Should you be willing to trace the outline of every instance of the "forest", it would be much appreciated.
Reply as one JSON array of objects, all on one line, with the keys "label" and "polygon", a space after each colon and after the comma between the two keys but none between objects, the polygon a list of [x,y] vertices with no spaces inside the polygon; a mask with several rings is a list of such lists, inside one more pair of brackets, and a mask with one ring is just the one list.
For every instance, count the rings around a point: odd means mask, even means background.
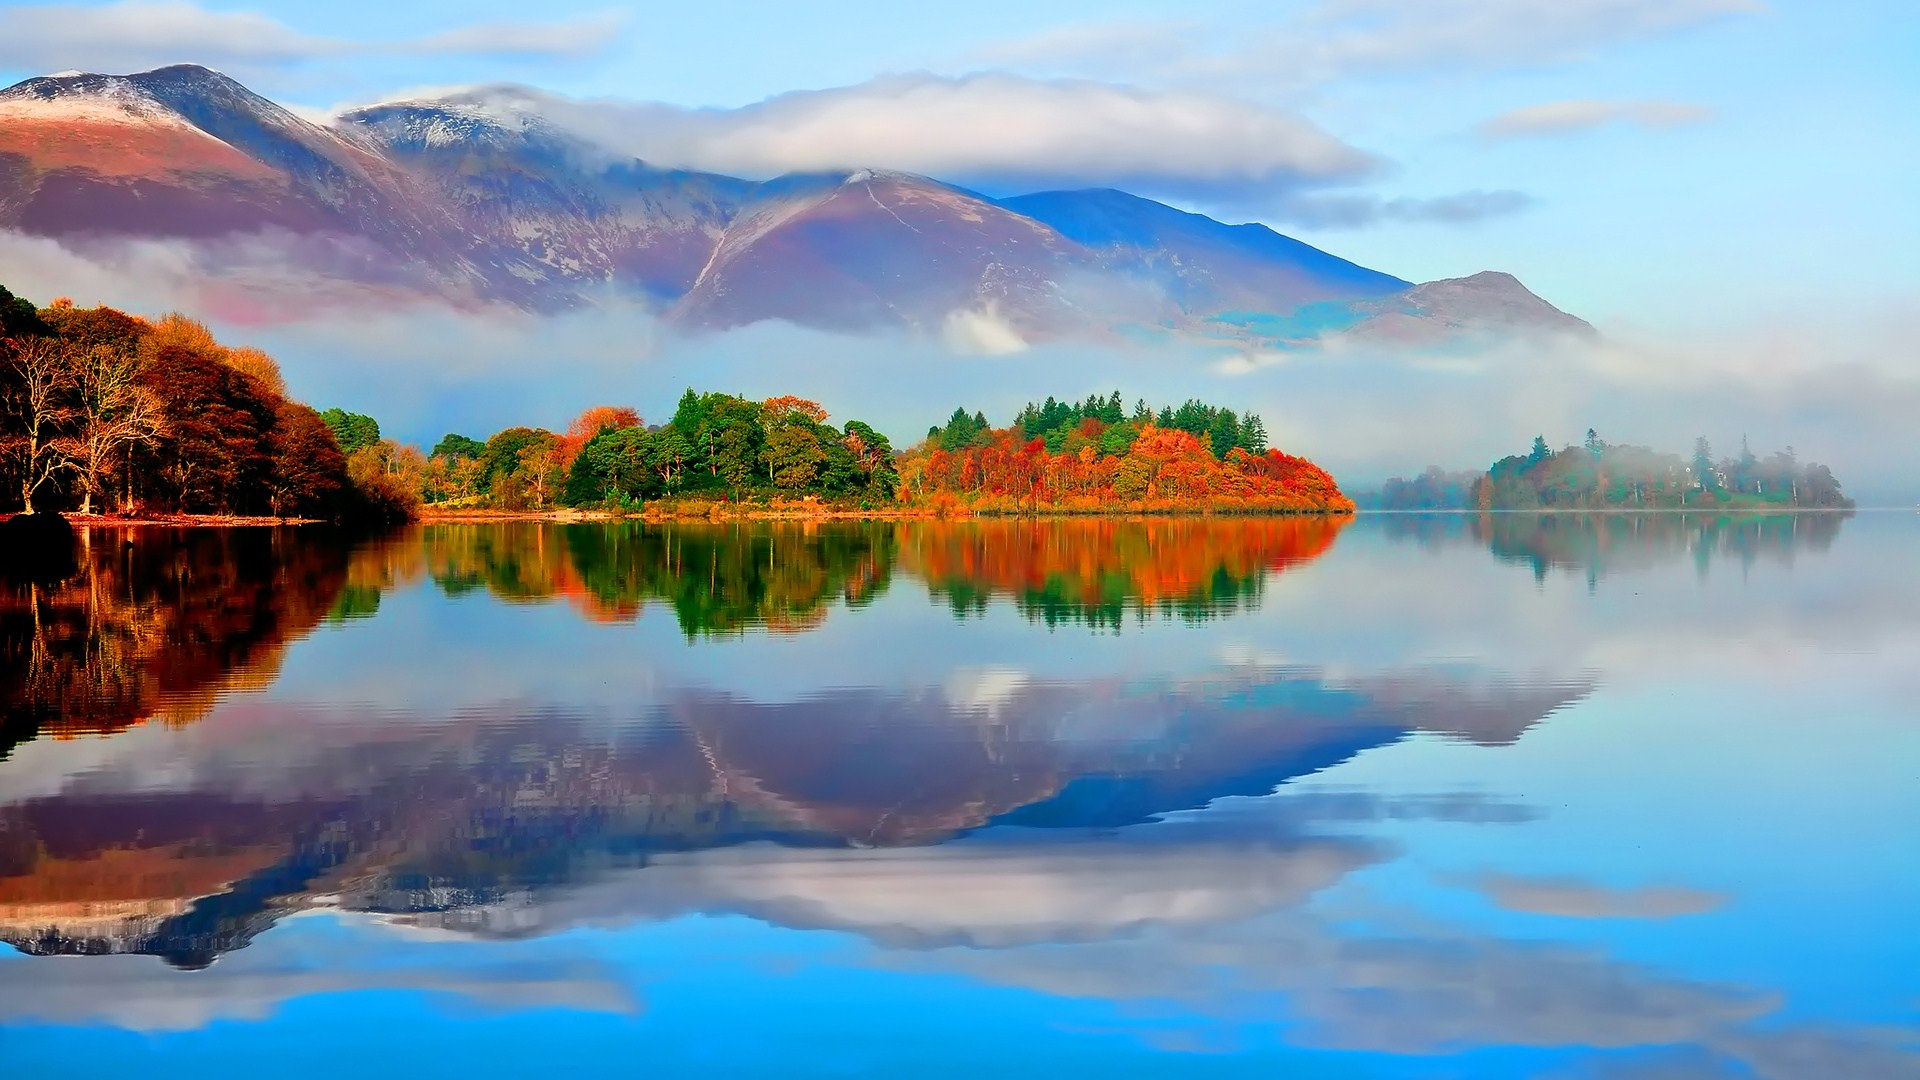
[{"label": "forest", "polygon": [[1746,509],[1787,508],[1846,509],[1854,505],[1828,466],[1801,462],[1792,446],[1760,457],[1743,438],[1738,455],[1717,457],[1706,437],[1697,438],[1689,458],[1640,446],[1608,443],[1591,428],[1582,443],[1553,451],[1544,436],[1536,436],[1528,453],[1501,458],[1484,473],[1452,473],[1435,466],[1412,478],[1389,478],[1377,495],[1362,497],[1370,508],[1397,510],[1450,509],[1505,510],[1572,509]]},{"label": "forest", "polygon": [[[1192,401],[1155,412],[1139,401],[1129,415],[1118,392],[1069,406],[1052,399],[1022,408],[1009,428],[995,430],[981,413],[958,409],[921,444],[898,454],[887,437],[859,419],[835,428],[818,402],[788,395],[763,400],[687,389],[667,424],[648,426],[631,408],[600,406],[583,411],[562,433],[514,426],[483,440],[450,432],[425,457],[402,465],[430,507],[540,510],[556,506],[633,511],[654,500],[746,502],[801,499],[862,511],[893,509],[951,512],[1142,510],[1341,511],[1352,508],[1329,476],[1310,463],[1269,449],[1261,418]],[[378,438],[378,424],[366,416],[327,414],[344,447]]]},{"label": "forest", "polygon": [[898,483],[891,443],[867,423],[853,419],[838,429],[826,423],[828,413],[816,402],[788,395],[759,401],[722,393],[698,393],[688,388],[667,424],[649,427],[632,408],[600,406],[583,411],[562,434],[531,427],[509,427],[484,441],[450,432],[422,461],[410,465],[426,503],[453,508],[479,506],[508,510],[537,510],[555,506],[623,510],[637,509],[646,501],[676,495],[741,501],[756,498],[833,498],[867,510],[894,502]]},{"label": "forest", "polygon": [[365,521],[411,517],[413,497],[387,467],[398,446],[377,442],[351,451],[341,446],[320,413],[288,397],[277,364],[261,350],[222,344],[201,323],[175,313],[152,322],[108,307],[80,308],[63,298],[39,309],[0,286],[0,508],[31,513],[204,514]]},{"label": "forest", "polygon": [[1537,435],[1528,454],[1506,457],[1495,463],[1470,491],[1471,506],[1478,509],[1790,507],[1836,509],[1853,507],[1831,470],[1817,463],[1800,463],[1792,446],[1759,458],[1743,440],[1738,457],[1716,458],[1706,437],[1697,438],[1690,459],[1640,446],[1609,444],[1590,428],[1583,443],[1552,452],[1544,437]]},{"label": "forest", "polygon": [[902,455],[897,466],[903,495],[913,504],[980,512],[1174,512],[1200,510],[1239,512],[1350,512],[1354,506],[1328,474],[1310,461],[1268,448],[1264,426],[1256,413],[1237,418],[1232,411],[1195,401],[1154,411],[1141,401],[1126,413],[1117,392],[1106,398],[1094,396],[1075,406],[1048,399],[1044,404],[1024,406],[1007,429],[992,428],[982,412],[956,409],[945,426],[930,429],[926,441]]}]

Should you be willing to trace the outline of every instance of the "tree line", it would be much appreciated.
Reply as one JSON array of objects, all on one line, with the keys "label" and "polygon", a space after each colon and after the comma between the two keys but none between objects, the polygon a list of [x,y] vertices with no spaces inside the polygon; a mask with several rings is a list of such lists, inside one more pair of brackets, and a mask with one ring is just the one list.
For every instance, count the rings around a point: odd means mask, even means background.
[{"label": "tree line", "polygon": [[872,508],[894,501],[899,486],[891,442],[865,421],[852,420],[837,428],[827,423],[829,413],[815,401],[788,395],[755,401],[738,395],[687,390],[666,424],[648,426],[632,407],[598,406],[585,410],[561,433],[525,426],[507,427],[484,441],[454,432],[444,436],[416,467],[420,494],[430,504],[534,511],[554,506],[634,510],[647,500],[679,496],[701,496],[741,500],[762,497],[828,497]]},{"label": "tree line", "polygon": [[539,511],[561,506],[629,511],[659,498],[827,500],[861,510],[901,506],[993,510],[1149,510],[1344,511],[1352,507],[1330,476],[1309,461],[1269,449],[1261,418],[1194,400],[1154,411],[1140,400],[1128,412],[1118,391],[1072,405],[1053,398],[1022,408],[1009,428],[992,428],[981,413],[958,409],[920,445],[901,453],[872,425],[856,419],[835,427],[820,403],[791,395],[763,399],[687,389],[665,424],[647,425],[632,407],[587,408],[563,432],[513,425],[484,439],[449,432],[427,452],[383,436],[377,418],[339,408],[319,412],[288,397],[279,368],[264,351],[221,343],[203,324],[176,313],[151,321],[106,307],[81,309],[62,299],[40,309],[0,288],[0,481],[18,509],[387,520],[411,520],[424,506]]},{"label": "tree line", "polygon": [[[1178,407],[1164,405],[1156,412],[1139,398],[1129,413],[1117,388],[1108,396],[1091,395],[1079,404],[1064,402],[1050,396],[1042,404],[1028,403],[1018,412],[1010,426],[1020,440],[1039,438],[1050,453],[1075,453],[1083,446],[1085,421],[1094,420],[1101,424],[1101,453],[1122,454],[1145,427],[1186,432],[1201,440],[1216,457],[1223,459],[1236,447],[1256,456],[1268,452],[1266,427],[1257,413],[1238,416],[1229,408],[1217,407],[1192,398]],[[945,425],[929,428],[928,439],[949,452],[992,442],[993,430],[982,412],[969,413],[958,407]]]},{"label": "tree line", "polygon": [[1497,510],[1632,508],[1667,509],[1730,509],[1780,507],[1842,509],[1854,506],[1828,466],[1801,462],[1792,446],[1761,456],[1743,438],[1738,455],[1717,457],[1704,435],[1696,440],[1690,457],[1641,446],[1609,443],[1591,428],[1582,443],[1553,450],[1543,435],[1536,436],[1528,453],[1503,457],[1483,473],[1451,473],[1434,466],[1414,478],[1390,478],[1373,501],[1381,509],[1455,508]]},{"label": "tree line", "polygon": [[931,428],[925,441],[902,455],[898,466],[903,494],[910,502],[961,505],[977,511],[1234,510],[1253,512],[1346,512],[1354,506],[1328,474],[1310,461],[1268,448],[1261,418],[1194,401],[1154,412],[1142,401],[1125,414],[1118,391],[1107,397],[1092,396],[1080,405],[1066,405],[1051,397],[1043,404],[1025,406],[1007,428],[992,428],[982,412],[956,408],[945,426]]},{"label": "tree line", "polygon": [[406,518],[411,504],[402,486],[391,483],[382,460],[394,451],[385,445],[352,454],[344,451],[320,413],[289,398],[276,362],[261,350],[222,344],[202,324],[177,313],[151,321],[107,307],[79,308],[63,297],[40,309],[0,286],[0,507],[25,512],[199,513],[357,520]]}]

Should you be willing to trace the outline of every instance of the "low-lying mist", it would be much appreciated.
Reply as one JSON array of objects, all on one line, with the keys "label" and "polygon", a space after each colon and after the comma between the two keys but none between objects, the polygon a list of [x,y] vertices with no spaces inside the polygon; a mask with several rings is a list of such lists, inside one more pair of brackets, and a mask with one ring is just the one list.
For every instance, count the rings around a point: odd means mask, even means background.
[{"label": "low-lying mist", "polygon": [[61,295],[147,314],[179,309],[209,322],[222,339],[263,347],[280,361],[292,394],[319,407],[335,405],[377,416],[387,434],[428,445],[450,430],[481,437],[516,423],[558,428],[589,404],[632,404],[651,422],[663,421],[687,386],[761,396],[790,393],[822,401],[837,422],[864,418],[906,446],[961,404],[1003,424],[1028,400],[1119,391],[1157,405],[1194,397],[1261,414],[1274,445],[1315,459],[1353,490],[1427,467],[1480,468],[1543,435],[1555,446],[1578,443],[1591,426],[1606,440],[1686,453],[1701,434],[1728,453],[1745,437],[1760,451],[1792,445],[1803,459],[1829,464],[1861,505],[1911,505],[1920,499],[1920,451],[1910,434],[1920,407],[1920,368],[1893,318],[1858,317],[1835,328],[1835,313],[1770,312],[1764,323],[1681,337],[1603,328],[1599,341],[1511,340],[1425,350],[1337,340],[1320,347],[1257,351],[1180,339],[1028,342],[990,310],[954,312],[941,326],[847,335],[767,322],[725,332],[687,333],[633,301],[610,297],[567,313],[540,315],[493,303],[459,307],[394,290],[207,272],[195,249],[161,241],[82,250],[16,234],[0,234],[0,283],[41,304]]}]

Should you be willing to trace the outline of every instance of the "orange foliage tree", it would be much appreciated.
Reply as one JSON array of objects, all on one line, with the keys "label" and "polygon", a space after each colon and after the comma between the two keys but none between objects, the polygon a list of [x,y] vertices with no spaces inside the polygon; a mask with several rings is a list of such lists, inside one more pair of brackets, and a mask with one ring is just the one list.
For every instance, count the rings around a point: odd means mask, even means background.
[{"label": "orange foliage tree", "polygon": [[[1275,450],[1256,455],[1235,447],[1219,458],[1202,437],[1147,421],[1114,425],[1089,417],[1076,427],[1059,452],[1049,451],[1044,439],[1022,439],[1017,429],[994,430],[959,449],[943,449],[931,440],[907,454],[899,466],[906,498],[933,502],[950,497],[978,511],[1217,510],[1251,512],[1350,512],[1354,507],[1330,475],[1308,460]],[[1124,438],[1108,439],[1109,428],[1123,428]]]}]

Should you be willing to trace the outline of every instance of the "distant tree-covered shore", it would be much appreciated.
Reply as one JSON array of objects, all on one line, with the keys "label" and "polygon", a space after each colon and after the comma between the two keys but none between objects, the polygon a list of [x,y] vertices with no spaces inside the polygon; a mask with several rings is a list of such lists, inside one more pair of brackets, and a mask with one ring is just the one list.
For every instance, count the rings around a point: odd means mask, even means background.
[{"label": "distant tree-covered shore", "polygon": [[1736,456],[1717,457],[1705,436],[1697,439],[1689,457],[1641,446],[1608,443],[1589,428],[1582,443],[1553,451],[1544,436],[1536,436],[1528,453],[1503,457],[1483,473],[1450,473],[1435,466],[1413,478],[1390,478],[1377,494],[1362,499],[1369,508],[1397,510],[1440,509],[1513,510],[1612,509],[1850,509],[1854,504],[1827,465],[1801,461],[1792,446],[1760,456],[1743,440]]}]

